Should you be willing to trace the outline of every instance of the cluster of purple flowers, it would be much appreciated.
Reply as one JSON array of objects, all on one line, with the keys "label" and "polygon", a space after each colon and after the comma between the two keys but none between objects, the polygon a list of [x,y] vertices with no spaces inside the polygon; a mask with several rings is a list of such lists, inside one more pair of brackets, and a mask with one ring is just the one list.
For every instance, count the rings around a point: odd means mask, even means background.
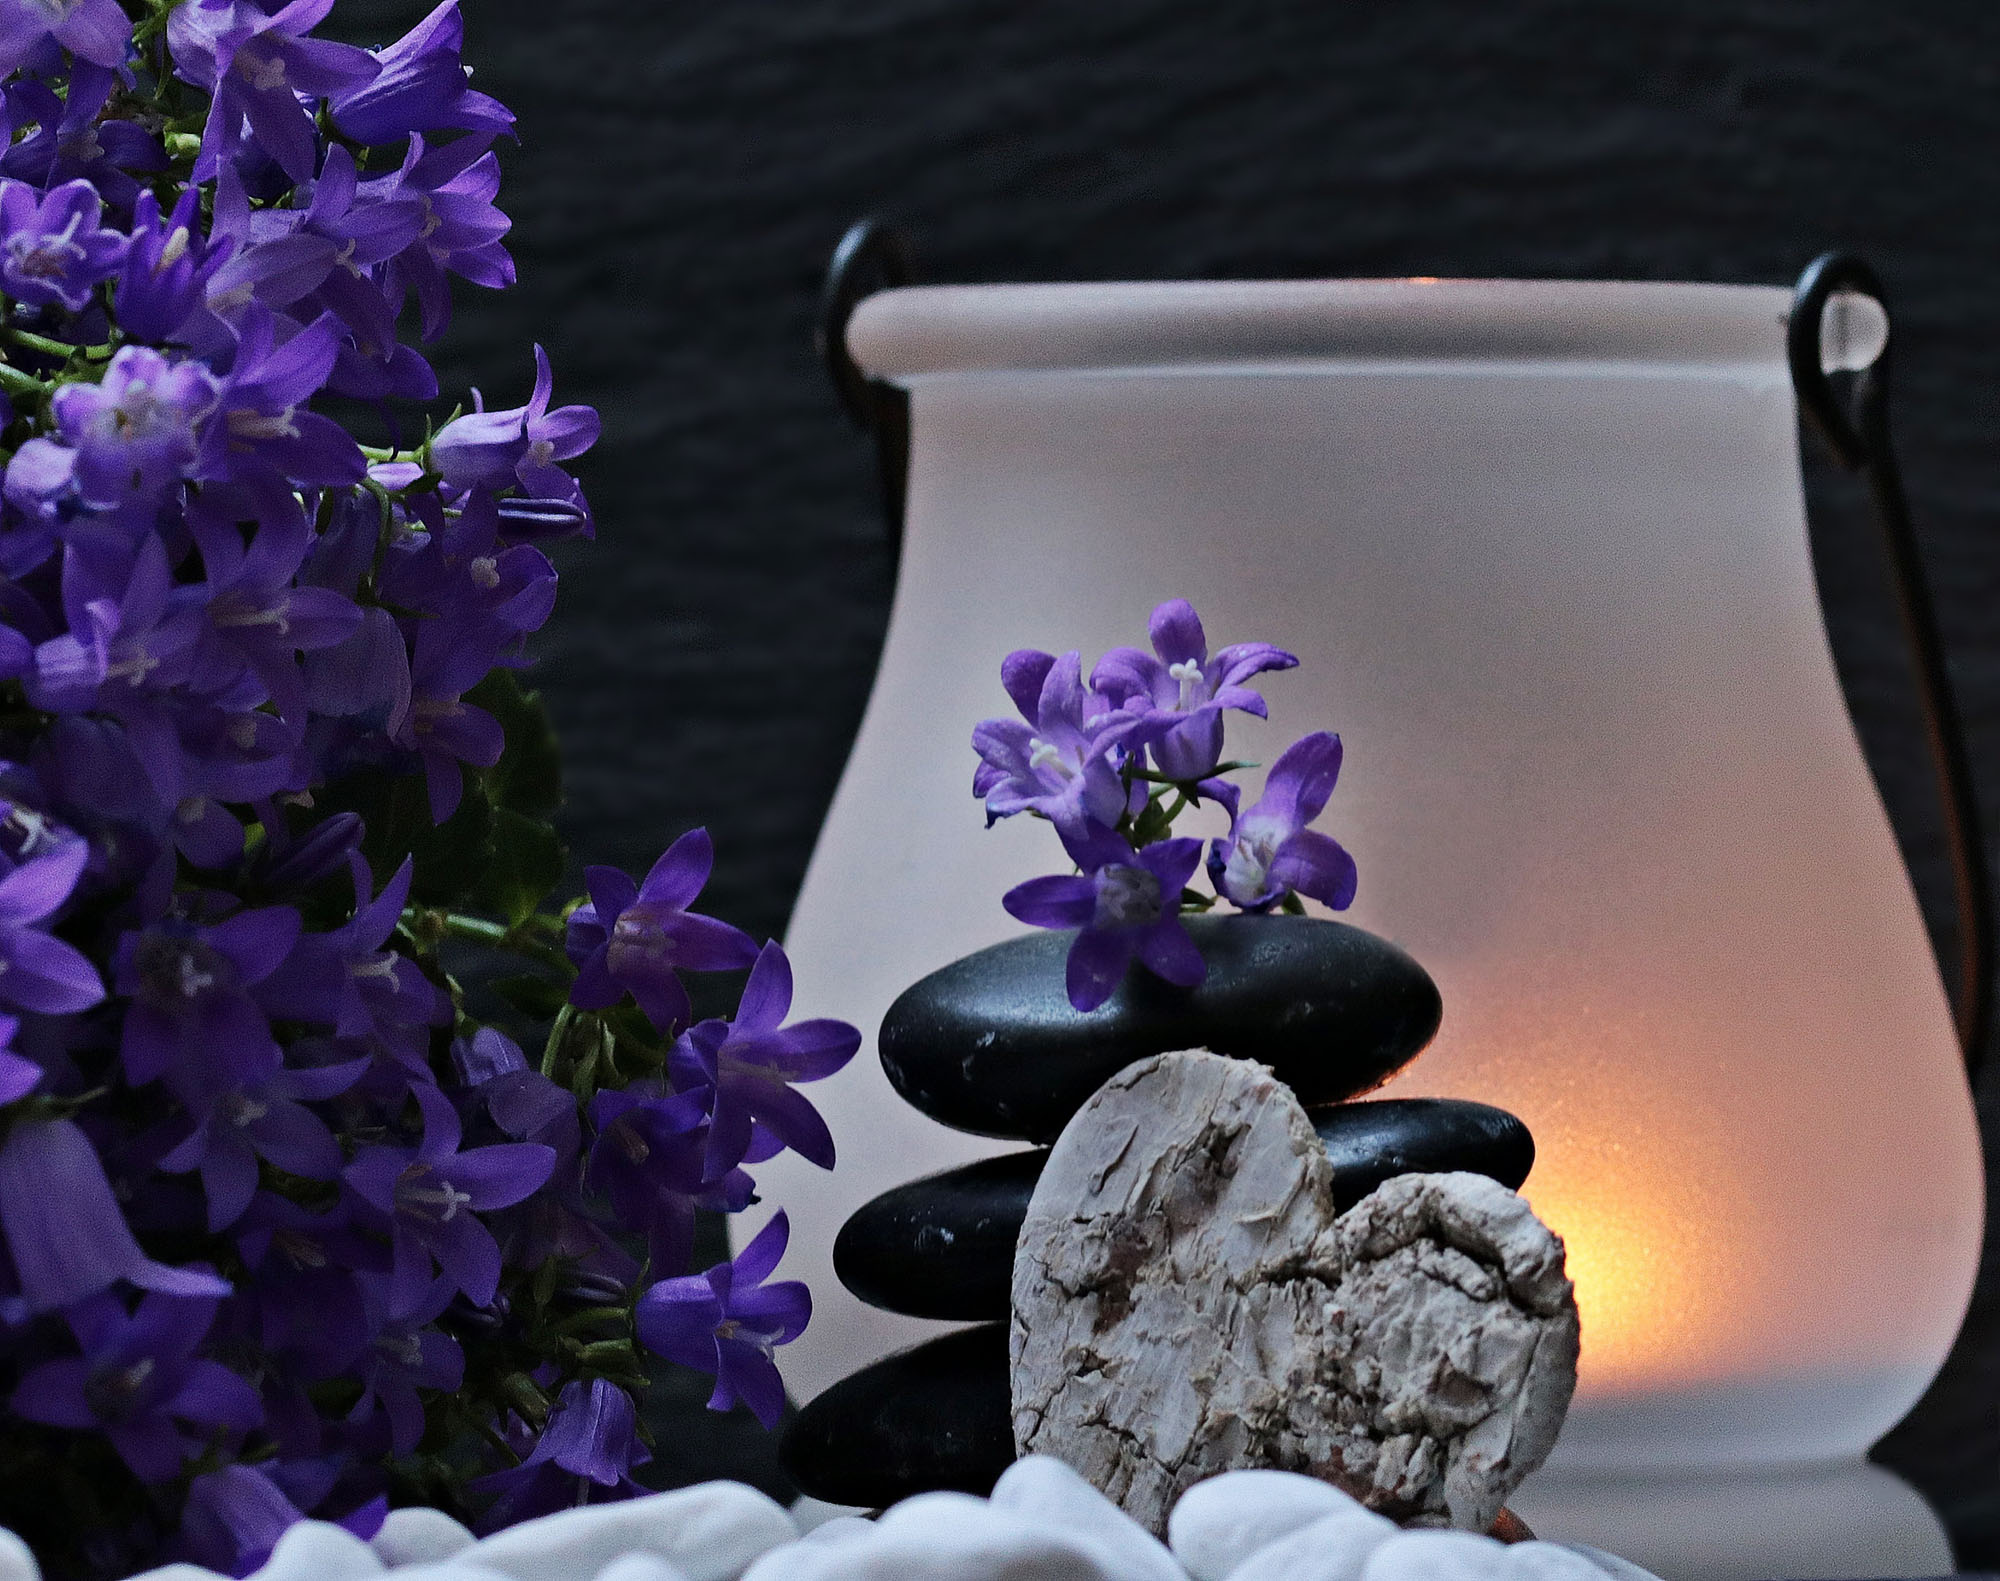
[{"label": "cluster of purple flowers", "polygon": [[[485,1526],[637,1489],[650,1354],[715,1374],[715,1407],[744,1403],[769,1426],[783,1402],[771,1354],[807,1321],[804,1287],[770,1282],[787,1234],[779,1213],[733,1263],[690,1273],[695,1215],[751,1205],[750,1167],[788,1147],[830,1168],[834,1144],[796,1085],[838,1071],[860,1039],[840,1022],[795,1022],[784,953],[692,909],[713,863],[705,833],[681,837],[641,882],[592,867],[587,904],[560,911],[554,751],[539,703],[515,678],[557,592],[546,542],[595,533],[570,462],[599,435],[588,406],[551,406],[552,371],[540,348],[526,404],[456,415],[416,442],[371,446],[312,403],[334,396],[399,435],[392,403],[432,400],[438,380],[418,346],[446,328],[452,276],[492,288],[512,282],[493,146],[514,117],[468,83],[456,0],[375,52],[312,36],[333,0],[0,0],[0,633],[0,1523],[29,1534],[54,1575],[118,1575],[175,1556],[242,1574],[305,1512],[371,1531],[389,1500],[440,1503]],[[682,973],[747,971],[735,1017],[696,1021]]]},{"label": "cluster of purple flowers", "polygon": [[[1266,643],[1233,644],[1210,655],[1202,623],[1186,599],[1159,604],[1149,619],[1152,652],[1125,646],[1106,653],[1084,682],[1080,654],[1017,650],[1003,660],[1001,682],[1023,717],[982,721],[971,741],[980,759],[972,784],[992,821],[1024,812],[1050,820],[1077,872],[1028,880],[1002,898],[1008,912],[1033,926],[1078,931],[1067,960],[1067,996],[1078,1011],[1093,1011],[1111,996],[1135,960],[1167,982],[1192,987],[1205,979],[1206,965],[1180,918],[1226,901],[1244,912],[1303,911],[1302,896],[1339,910],[1352,902],[1356,885],[1355,861],[1334,839],[1311,828],[1335,786],[1343,752],[1338,735],[1315,731],[1289,746],[1269,768],[1260,799],[1245,808],[1231,773],[1255,765],[1223,761],[1225,713],[1235,710],[1266,718],[1266,701],[1246,683],[1260,673],[1295,668],[1297,657]],[[1171,834],[1176,817],[1205,799],[1222,805],[1232,821],[1227,837],[1210,841],[1205,863],[1214,895],[1188,888],[1203,859],[1201,840]]]}]

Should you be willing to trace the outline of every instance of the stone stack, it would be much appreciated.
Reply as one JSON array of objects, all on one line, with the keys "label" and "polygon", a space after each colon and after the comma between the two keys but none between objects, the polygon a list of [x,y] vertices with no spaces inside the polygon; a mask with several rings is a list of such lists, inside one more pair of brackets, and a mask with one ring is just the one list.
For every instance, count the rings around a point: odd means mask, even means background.
[{"label": "stone stack", "polygon": [[898,1093],[926,1115],[958,1130],[1038,1145],[898,1186],[857,1209],[835,1240],[834,1267],[843,1284],[866,1303],[916,1317],[977,1323],[871,1365],[824,1392],[796,1417],[781,1446],[785,1466],[806,1493],[836,1503],[880,1507],[930,1489],[985,1494],[1015,1457],[1009,1398],[1007,1323],[1015,1244],[1050,1143],[1105,1080],[1141,1059],[1191,1047],[1264,1063],[1297,1094],[1329,1152],[1337,1211],[1359,1201],[1386,1179],[1409,1172],[1470,1171],[1518,1188],[1533,1165],[1533,1141],[1517,1118],[1483,1104],[1435,1099],[1352,1101],[1406,1066],[1434,1036],[1442,1005],[1425,970],[1397,947],[1347,924],[1292,916],[1191,916],[1187,927],[1210,967],[1203,985],[1182,990],[1135,968],[1105,1004],[1087,1015],[1071,1008],[1063,987],[1069,933],[1043,932],[974,953],[920,980],[891,1005],[878,1035],[882,1062]]}]

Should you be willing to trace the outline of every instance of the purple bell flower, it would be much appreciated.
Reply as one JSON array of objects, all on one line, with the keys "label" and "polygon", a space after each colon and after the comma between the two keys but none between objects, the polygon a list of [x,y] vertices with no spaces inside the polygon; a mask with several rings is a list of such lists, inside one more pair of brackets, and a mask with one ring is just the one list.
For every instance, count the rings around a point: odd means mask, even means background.
[{"label": "purple bell flower", "polygon": [[143,190],[136,200],[130,245],[113,290],[119,326],[133,339],[163,344],[179,340],[195,314],[203,310],[210,281],[232,254],[236,243],[228,238],[204,239],[200,234],[199,188],[189,188],[176,202],[170,214],[161,218],[157,196]]},{"label": "purple bell flower", "polygon": [[200,631],[199,594],[177,588],[164,543],[150,531],[133,547],[112,529],[88,536],[74,532],[63,557],[62,598],[70,630],[39,645],[27,688],[31,702],[56,713],[79,713],[95,709],[116,715],[133,735],[133,746],[156,781],[174,778],[171,741],[163,737],[157,694],[184,679],[189,653]]},{"label": "purple bell flower", "polygon": [[637,1413],[631,1396],[611,1382],[601,1378],[566,1383],[532,1451],[519,1466],[482,1476],[467,1484],[469,1492],[499,1495],[479,1524],[484,1532],[559,1510],[631,1498],[649,1491],[632,1479],[631,1470],[651,1459],[637,1437]]},{"label": "purple bell flower", "polygon": [[285,1531],[306,1516],[269,1474],[269,1467],[235,1464],[195,1477],[188,1488],[180,1543],[193,1561],[226,1575],[245,1577],[262,1566]]},{"label": "purple bell flower", "polygon": [[1349,906],[1356,892],[1357,870],[1353,857],[1333,839],[1305,827],[1322,811],[1336,783],[1343,755],[1339,736],[1318,731],[1289,746],[1268,771],[1261,800],[1235,817],[1228,838],[1212,842],[1207,866],[1217,892],[1244,910],[1267,910],[1291,890],[1338,910]]},{"label": "purple bell flower", "polygon": [[181,1096],[195,1122],[192,1134],[159,1161],[160,1170],[171,1173],[199,1170],[208,1206],[207,1228],[219,1232],[238,1221],[257,1191],[260,1157],[286,1173],[300,1178],[330,1181],[339,1177],[343,1162],[341,1147],[324,1121],[305,1104],[337,1096],[358,1081],[371,1062],[366,1058],[308,1070],[282,1070],[234,1085],[188,1083]]},{"label": "purple bell flower", "polygon": [[62,441],[76,451],[75,474],[80,499],[94,508],[109,509],[134,499],[149,499],[180,478],[196,457],[196,429],[216,407],[216,382],[204,367],[194,362],[175,363],[148,347],[126,346],[113,357],[101,384],[71,383],[58,388],[51,402]]},{"label": "purple bell flower", "polygon": [[385,281],[388,297],[399,309],[413,291],[419,300],[423,340],[436,341],[450,322],[451,304],[448,273],[493,290],[514,284],[515,264],[501,242],[512,223],[494,203],[501,182],[498,162],[486,148],[490,139],[475,134],[438,147],[427,147],[422,136],[412,136],[402,168],[365,186],[385,197],[411,195],[421,204],[425,218],[419,239],[390,261]]},{"label": "purple bell flower", "polygon": [[129,1231],[95,1148],[72,1120],[53,1120],[16,1123],[0,1147],[0,1225],[27,1312],[38,1313],[59,1309],[99,1294],[121,1279],[145,1289],[183,1296],[224,1295],[231,1289],[226,1282],[201,1269],[168,1267],[146,1257]]},{"label": "purple bell flower", "polygon": [[399,142],[412,134],[456,129],[493,135],[510,131],[516,117],[492,97],[469,88],[470,71],[462,64],[463,24],[456,0],[445,0],[399,41],[374,53],[381,70],[372,80],[333,94],[329,106],[335,125],[343,135],[363,144],[384,145]]},{"label": "purple bell flower", "polygon": [[250,991],[282,967],[300,937],[301,919],[297,910],[284,906],[244,911],[209,927],[170,918],[122,937],[118,948],[115,987],[132,1000],[125,1017],[120,1051],[127,1078],[135,1087],[171,1074],[178,1090],[219,1092],[266,1081],[276,1073],[281,1057],[266,1013]]},{"label": "purple bell flower", "polygon": [[1231,644],[1210,657],[1202,624],[1188,600],[1172,599],[1155,608],[1149,623],[1154,655],[1129,647],[1108,651],[1093,670],[1092,686],[1119,708],[1144,720],[1141,738],[1148,741],[1160,772],[1177,781],[1200,781],[1213,773],[1219,762],[1223,739],[1222,710],[1236,709],[1264,718],[1267,712],[1263,697],[1242,684],[1253,674],[1296,667],[1296,657],[1267,643]]},{"label": "purple bell flower", "polygon": [[570,993],[571,1003],[582,1009],[609,1009],[629,990],[657,1029],[669,1033],[686,1024],[692,1008],[676,971],[728,971],[754,964],[758,951],[750,937],[732,925],[687,910],[706,883],[713,865],[713,845],[705,829],[694,829],[677,838],[636,887],[625,873],[607,866],[588,867],[585,876],[591,900],[570,914],[565,949],[579,971]]},{"label": "purple bell flower", "polygon": [[212,1325],[219,1302],[216,1296],[192,1297],[154,1293],[144,1296],[129,1316],[117,1297],[103,1294],[76,1305],[66,1315],[83,1355],[44,1362],[24,1375],[9,1403],[20,1417],[54,1426],[102,1433],[136,1476],[149,1484],[171,1480],[200,1441],[184,1434],[177,1422],[212,1430],[247,1431],[261,1424],[263,1412],[256,1389],[228,1368],[194,1354]]},{"label": "purple bell flower", "polygon": [[128,237],[100,226],[102,203],[96,189],[85,180],[67,182],[40,198],[26,183],[0,178],[0,284],[8,296],[39,306],[61,305],[73,312],[86,307],[96,284],[115,273],[129,246]]},{"label": "purple bell flower", "polygon": [[789,1236],[788,1218],[781,1210],[733,1261],[716,1265],[702,1274],[660,1281],[639,1297],[634,1322],[641,1343],[668,1360],[715,1376],[718,1381],[707,1406],[720,1412],[743,1402],[766,1429],[775,1427],[782,1414],[785,1392],[772,1355],[775,1347],[793,1340],[806,1328],[811,1312],[810,1292],[798,1281],[764,1284],[782,1258]]},{"label": "purple bell flower", "polygon": [[982,759],[972,782],[974,794],[985,799],[989,823],[1025,811],[1045,815],[1062,831],[1079,831],[1086,819],[1113,826],[1127,807],[1127,793],[1113,765],[1113,752],[1136,727],[1136,721],[1119,716],[1082,684],[1080,657],[1075,651],[1058,658],[1033,650],[1019,650],[1008,655],[1002,666],[1002,682],[1027,721],[990,719],[975,726],[971,743]]},{"label": "purple bell flower", "polygon": [[705,1088],[712,1096],[712,1118],[708,1139],[710,1177],[742,1160],[770,1156],[771,1142],[790,1148],[821,1168],[834,1168],[836,1147],[818,1111],[789,1084],[824,1079],[845,1067],[860,1046],[859,1029],[835,1019],[814,1019],[783,1026],[793,995],[793,976],[783,949],[774,941],[766,944],[750,974],[734,1019],[702,1021],[677,1040],[669,1056],[669,1070],[677,1091],[688,1094]]},{"label": "purple bell flower", "polygon": [[381,892],[371,900],[372,879],[364,859],[356,852],[348,859],[356,894],[354,917],[331,933],[302,935],[287,964],[260,987],[259,999],[273,1014],[330,1025],[340,1037],[373,1036],[393,1043],[403,1029],[441,1024],[451,1017],[450,999],[425,976],[415,961],[383,946],[399,924],[413,875],[413,862],[407,858]]},{"label": "purple bell flower", "polygon": [[517,483],[526,496],[564,498],[574,489],[574,481],[553,463],[579,456],[596,442],[602,429],[598,414],[589,406],[573,405],[548,411],[553,376],[546,353],[539,344],[534,349],[537,373],[529,402],[524,407],[487,412],[475,391],[476,412],[448,422],[431,440],[430,461],[451,489],[502,489]]},{"label": "purple bell flower", "polygon": [[708,1110],[701,1094],[666,1095],[631,1088],[599,1091],[591,1101],[591,1121],[596,1130],[585,1177],[590,1188],[609,1197],[619,1222],[646,1235],[652,1267],[672,1271],[685,1267],[692,1250],[697,1210],[735,1212],[749,1205],[755,1190],[750,1177],[737,1167],[744,1155],[714,1159],[709,1142]]},{"label": "purple bell flower", "polygon": [[324,386],[336,360],[340,335],[337,321],[325,315],[280,345],[276,337],[276,320],[269,311],[254,303],[244,314],[235,358],[219,392],[218,417],[207,426],[194,474],[198,479],[259,484],[276,477],[301,487],[342,487],[361,482],[366,463],[354,439],[332,419],[304,409],[306,402]]},{"label": "purple bell flower", "polygon": [[47,1014],[61,1014],[89,1008],[104,999],[104,989],[94,966],[80,951],[39,927],[69,899],[89,857],[88,848],[83,841],[74,841],[29,861],[0,878],[0,1001],[15,1008]]},{"label": "purple bell flower", "polygon": [[105,67],[121,66],[131,43],[132,26],[117,0],[0,0],[0,76],[10,75],[51,38],[79,59]]},{"label": "purple bell flower", "polygon": [[45,83],[19,76],[8,86],[7,97],[17,127],[32,121],[38,130],[16,141],[0,155],[0,172],[44,189],[74,180],[87,180],[119,215],[129,215],[140,188],[131,171],[154,174],[168,169],[168,159],[158,138],[134,121],[101,115],[119,76],[112,68],[80,59],[71,69],[67,94],[59,99]]},{"label": "purple bell flower", "polygon": [[392,1307],[394,1280],[374,1279],[363,1281],[370,1309],[368,1327],[371,1338],[358,1371],[364,1394],[349,1413],[349,1422],[364,1427],[379,1409],[387,1432],[389,1452],[400,1457],[413,1453],[421,1439],[426,1425],[422,1390],[453,1392],[463,1384],[465,1361],[460,1343],[434,1325],[459,1291],[451,1278],[440,1278],[419,1293],[413,1306],[400,1309]]},{"label": "purple bell flower", "polygon": [[364,1149],[343,1173],[353,1193],[388,1219],[394,1239],[394,1289],[411,1300],[430,1282],[433,1258],[454,1286],[480,1307],[493,1301],[502,1267],[500,1249],[478,1214],[515,1204],[541,1188],[556,1163],[554,1150],[534,1143],[505,1143],[459,1152],[462,1126],[449,1100],[434,1088],[418,1086],[413,1090],[424,1120],[423,1141],[414,1149],[375,1146]]},{"label": "purple bell flower", "polygon": [[1169,839],[1135,851],[1110,830],[1093,824],[1082,839],[1065,839],[1066,848],[1084,871],[1078,875],[1056,875],[1025,881],[1002,897],[1008,913],[1036,927],[1080,929],[1067,958],[1066,989],[1073,1008],[1091,1012],[1111,996],[1135,958],[1163,980],[1188,988],[1205,980],[1207,967],[1179,918],[1180,895],[1200,861],[1201,842],[1194,838]]},{"label": "purple bell flower", "polygon": [[243,130],[296,184],[311,180],[315,171],[319,140],[306,102],[347,91],[373,79],[381,69],[374,58],[359,48],[304,36],[332,9],[333,0],[295,0],[270,15],[247,0],[191,0],[175,9],[169,21],[168,42],[179,74],[214,95],[193,174],[196,182],[210,179]]}]

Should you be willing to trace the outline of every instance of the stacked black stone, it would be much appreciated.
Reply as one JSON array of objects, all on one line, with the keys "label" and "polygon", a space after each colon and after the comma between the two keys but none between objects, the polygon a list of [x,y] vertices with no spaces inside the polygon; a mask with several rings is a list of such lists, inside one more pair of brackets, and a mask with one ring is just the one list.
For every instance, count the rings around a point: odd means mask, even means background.
[{"label": "stacked black stone", "polygon": [[881,1507],[921,1490],[948,1489],[985,1494],[1013,1458],[1006,1333],[1014,1246],[1050,1142],[1099,1085],[1122,1068],[1162,1052],[1193,1047],[1265,1063],[1299,1095],[1329,1151],[1337,1209],[1352,1205],[1394,1174],[1465,1169],[1518,1188],[1534,1162],[1531,1136],[1515,1117],[1484,1104],[1434,1099],[1348,1101],[1386,1081],[1429,1043],[1441,1016],[1439,993],[1424,969],[1394,945],[1345,924],[1299,917],[1189,917],[1187,926],[1210,968],[1203,985],[1180,990],[1136,968],[1098,1011],[1078,1014],[1063,991],[1069,933],[1043,932],[972,954],[922,979],[890,1006],[879,1035],[881,1058],[893,1086],[914,1107],[956,1130],[1041,1144],[899,1186],[864,1205],[844,1225],[833,1248],[836,1275],[862,1301],[900,1314],[979,1323],[888,1358],[843,1380],[799,1412],[781,1445],[785,1467],[805,1493],[837,1503]]}]

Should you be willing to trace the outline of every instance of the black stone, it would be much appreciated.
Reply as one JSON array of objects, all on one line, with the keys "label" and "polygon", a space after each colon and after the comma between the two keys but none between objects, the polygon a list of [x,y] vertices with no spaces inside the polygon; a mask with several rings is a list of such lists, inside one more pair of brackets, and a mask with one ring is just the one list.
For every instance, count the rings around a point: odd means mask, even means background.
[{"label": "black stone", "polygon": [[1335,1209],[1344,1211],[1388,1179],[1405,1173],[1463,1171],[1484,1175],[1517,1190],[1531,1171],[1536,1150],[1526,1124],[1500,1108],[1462,1100],[1418,1098],[1377,1100],[1340,1105],[1312,1113],[1312,1123],[1326,1146],[1333,1171]]},{"label": "black stone", "polygon": [[878,1041],[890,1081],[908,1102],[943,1124],[979,1134],[1049,1142],[1103,1081],[1133,1062],[1169,1050],[1197,1047],[1265,1062],[1310,1106],[1337,1101],[1378,1086],[1419,1052],[1437,1030],[1441,1007],[1438,992],[1424,969],[1396,946],[1346,924],[1310,918],[1234,915],[1188,918],[1188,929],[1209,965],[1207,981],[1192,989],[1175,988],[1135,965],[1106,1004],[1087,1014],[1072,1009],[1064,990],[1064,964],[1073,934],[1048,930],[971,954],[927,976],[898,997],[884,1020]]},{"label": "black stone", "polygon": [[837,1383],[803,1408],[786,1429],[780,1447],[780,1462],[802,1491],[829,1502],[881,1508],[916,1493],[940,1489],[985,1495],[1015,1457],[1011,1420],[1006,1325],[993,1324],[949,1334],[889,1357]]},{"label": "black stone", "polygon": [[999,1156],[898,1186],[864,1204],[842,1225],[833,1247],[833,1267],[843,1286],[871,1305],[919,1317],[975,1321],[1007,1318],[1014,1250],[1031,1194],[1049,1153],[1041,1150]]},{"label": "black stone", "polygon": [[[1009,1312],[1013,1253],[1032,1193],[1048,1154],[1038,1150],[995,1157],[896,1187],[861,1206],[841,1228],[832,1251],[835,1272],[847,1289],[871,1305],[915,1316],[969,1321],[1004,1320]],[[1462,1170],[1485,1175],[1516,1190],[1532,1168],[1535,1146],[1525,1125],[1506,1111],[1488,1105],[1449,1099],[1383,1099],[1337,1105],[1312,1115],[1332,1165],[1335,1209],[1345,1210],[1395,1174]]]}]

